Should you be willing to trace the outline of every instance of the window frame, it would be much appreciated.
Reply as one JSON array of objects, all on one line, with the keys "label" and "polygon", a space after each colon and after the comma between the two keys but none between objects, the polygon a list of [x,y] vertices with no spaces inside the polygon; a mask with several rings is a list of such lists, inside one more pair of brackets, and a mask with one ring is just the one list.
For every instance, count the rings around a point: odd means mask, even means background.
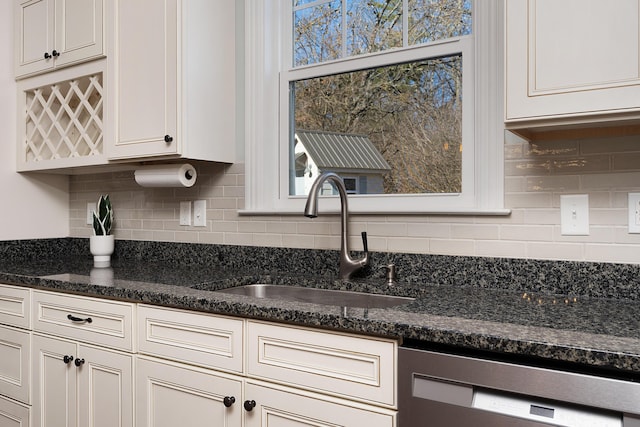
[{"label": "window frame", "polygon": [[[459,194],[415,194],[355,195],[349,197],[350,212],[373,214],[509,214],[504,208],[503,159],[504,124],[503,115],[503,21],[504,0],[473,1],[473,35],[421,45],[351,57],[334,61],[291,68],[291,34],[283,30],[292,26],[291,0],[245,0],[245,139],[245,206],[241,213],[252,214],[300,213],[304,210],[305,196],[289,196],[289,148],[292,135],[289,86],[290,81],[365,68],[432,57],[461,53],[463,62],[463,140],[465,144],[463,152],[463,191]],[[339,211],[338,197],[328,197],[323,203],[323,211]]]}]

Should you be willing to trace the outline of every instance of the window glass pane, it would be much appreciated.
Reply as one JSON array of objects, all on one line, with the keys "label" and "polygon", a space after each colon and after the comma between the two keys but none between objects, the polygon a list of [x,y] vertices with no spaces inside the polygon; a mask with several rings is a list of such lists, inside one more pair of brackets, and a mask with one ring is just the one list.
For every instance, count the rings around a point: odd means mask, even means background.
[{"label": "window glass pane", "polygon": [[408,0],[408,44],[411,45],[431,42],[439,40],[472,34],[472,21],[471,16],[472,6],[470,0]]},{"label": "window glass pane", "polygon": [[402,0],[372,1],[347,0],[347,56],[386,50],[395,47],[402,47]]},{"label": "window glass pane", "polygon": [[[304,0],[293,0],[294,9],[293,24],[293,67],[318,63],[361,54],[383,51],[408,45],[422,44],[472,34],[472,0],[327,0],[319,2]],[[403,10],[405,6],[408,13],[407,22],[407,40],[403,42]]]},{"label": "window glass pane", "polygon": [[367,183],[357,188],[359,194],[438,193],[461,193],[462,147],[462,55],[448,56],[291,82],[294,125],[290,171],[291,181],[290,194],[304,195],[319,173],[330,170],[361,183]]},{"label": "window glass pane", "polygon": [[294,66],[299,66],[312,64],[341,58],[342,34],[341,4],[340,0],[335,0],[327,3],[294,11],[293,60]]}]

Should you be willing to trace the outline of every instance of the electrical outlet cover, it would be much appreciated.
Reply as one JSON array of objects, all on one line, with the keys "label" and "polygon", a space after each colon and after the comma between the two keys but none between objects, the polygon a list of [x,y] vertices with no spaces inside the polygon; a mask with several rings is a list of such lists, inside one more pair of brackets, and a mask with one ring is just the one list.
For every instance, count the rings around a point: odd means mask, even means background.
[{"label": "electrical outlet cover", "polygon": [[181,201],[180,204],[180,217],[179,224],[182,225],[187,226],[191,225],[191,202],[187,201]]},{"label": "electrical outlet cover", "polygon": [[95,211],[96,207],[96,203],[91,202],[87,202],[87,212],[86,224],[91,225],[93,224],[93,212]]}]

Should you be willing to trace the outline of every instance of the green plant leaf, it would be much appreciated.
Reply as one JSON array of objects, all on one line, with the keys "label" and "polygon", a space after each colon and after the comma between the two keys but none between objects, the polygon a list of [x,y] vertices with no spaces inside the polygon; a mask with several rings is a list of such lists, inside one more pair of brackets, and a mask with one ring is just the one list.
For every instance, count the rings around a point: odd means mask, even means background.
[{"label": "green plant leaf", "polygon": [[96,211],[93,216],[93,226],[95,235],[110,235],[113,223],[113,209],[108,195],[101,195],[99,198]]}]

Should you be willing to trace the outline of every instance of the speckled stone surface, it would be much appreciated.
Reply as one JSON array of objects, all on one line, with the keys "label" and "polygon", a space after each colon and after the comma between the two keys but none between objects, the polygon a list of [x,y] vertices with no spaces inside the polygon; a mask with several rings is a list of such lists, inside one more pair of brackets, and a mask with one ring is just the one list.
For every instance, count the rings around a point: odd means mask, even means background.
[{"label": "speckled stone surface", "polygon": [[[636,265],[374,253],[372,266],[360,277],[347,282],[336,280],[338,253],[334,251],[123,241],[117,241],[112,269],[93,269],[87,239],[45,239],[0,242],[0,282],[80,294],[334,329],[367,334],[395,337],[407,342],[501,355],[576,365],[623,378],[640,376],[640,267]],[[415,298],[413,302],[388,309],[347,307],[241,296],[216,291],[225,288],[257,282],[399,295]],[[391,262],[397,265],[399,280],[395,287],[387,287],[381,267]]]}]

